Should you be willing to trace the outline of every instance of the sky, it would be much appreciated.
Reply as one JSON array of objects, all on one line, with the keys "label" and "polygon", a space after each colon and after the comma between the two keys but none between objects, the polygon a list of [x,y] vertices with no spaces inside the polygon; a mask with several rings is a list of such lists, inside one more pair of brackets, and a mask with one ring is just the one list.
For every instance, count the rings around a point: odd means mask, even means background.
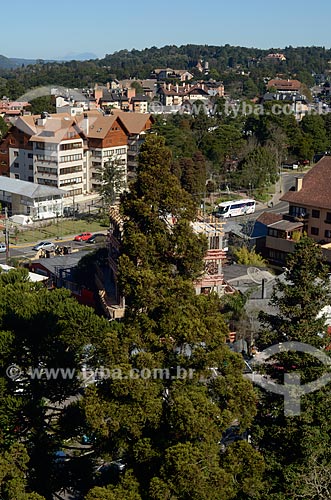
[{"label": "sky", "polygon": [[329,26],[331,15],[331,0],[277,0],[277,2],[267,2],[263,0],[211,0],[207,1],[195,0],[121,0],[99,0],[95,1],[77,0],[33,0],[27,1],[20,0],[10,1],[6,0],[1,4],[0,17],[0,54],[8,57],[52,59],[61,59],[69,54],[92,53],[99,58],[122,49],[140,49],[153,46],[192,44],[223,45],[227,44],[261,48],[282,48],[286,46],[320,46],[331,47],[331,31]]}]

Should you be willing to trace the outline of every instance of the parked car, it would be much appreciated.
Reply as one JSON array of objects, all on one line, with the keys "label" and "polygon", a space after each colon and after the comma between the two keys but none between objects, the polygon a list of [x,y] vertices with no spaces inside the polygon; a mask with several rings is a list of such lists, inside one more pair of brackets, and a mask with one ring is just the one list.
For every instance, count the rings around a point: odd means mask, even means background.
[{"label": "parked car", "polygon": [[106,235],[101,233],[94,233],[90,238],[85,241],[88,243],[93,244],[97,243],[101,243],[105,242],[106,238]]},{"label": "parked car", "polygon": [[227,429],[223,432],[222,437],[219,443],[221,446],[221,453],[225,452],[226,448],[226,447],[235,442],[243,440],[248,441],[246,442],[251,443],[251,436],[248,430],[242,431],[240,430],[240,426],[238,425],[232,425]]},{"label": "parked car", "polygon": [[75,209],[72,207],[64,207],[63,212],[63,216],[66,217],[73,217],[79,214],[79,208]]},{"label": "parked car", "polygon": [[42,249],[45,250],[51,250],[49,251],[55,250],[55,244],[51,242],[47,241],[43,241],[41,242],[40,242],[32,248],[34,251],[38,251]]},{"label": "parked car", "polygon": [[84,232],[80,234],[75,236],[74,239],[74,241],[87,241],[92,235],[92,233],[90,232]]},{"label": "parked car", "polygon": [[0,253],[5,253],[6,251],[6,244],[2,243],[0,243]]}]

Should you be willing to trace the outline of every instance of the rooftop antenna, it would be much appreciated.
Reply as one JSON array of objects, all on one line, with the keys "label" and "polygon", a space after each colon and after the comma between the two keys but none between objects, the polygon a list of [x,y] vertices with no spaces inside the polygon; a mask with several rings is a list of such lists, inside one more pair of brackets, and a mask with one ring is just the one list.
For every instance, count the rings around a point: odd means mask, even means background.
[{"label": "rooftop antenna", "polygon": [[263,281],[268,282],[272,281],[275,277],[269,277],[271,276],[269,272],[265,272],[260,269],[256,267],[249,267],[247,270],[247,274],[252,281],[257,284],[261,285]]}]

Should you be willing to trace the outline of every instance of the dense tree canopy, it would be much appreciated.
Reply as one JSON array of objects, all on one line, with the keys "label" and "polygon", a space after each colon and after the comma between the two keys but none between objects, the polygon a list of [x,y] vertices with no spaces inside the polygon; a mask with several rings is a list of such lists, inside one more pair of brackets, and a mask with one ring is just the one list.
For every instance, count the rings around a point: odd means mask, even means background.
[{"label": "dense tree canopy", "polygon": [[[126,298],[127,310],[121,328],[103,353],[104,364],[119,366],[127,373],[131,369],[165,370],[171,377],[159,378],[151,377],[109,381],[88,391],[84,404],[87,421],[94,433],[102,439],[100,446],[114,457],[126,459],[129,472],[138,480],[140,496],[145,499],[163,500],[167,498],[190,499],[242,498],[259,498],[262,481],[263,461],[259,453],[244,442],[220,454],[220,442],[223,432],[237,419],[242,429],[247,428],[255,411],[254,393],[241,374],[242,361],[225,346],[226,327],[220,313],[220,303],[217,296],[196,296],[191,280],[198,277],[202,270],[202,257],[205,251],[205,241],[194,234],[190,225],[194,212],[194,205],[190,196],[181,188],[178,180],[171,172],[171,157],[161,138],[150,136],[141,149],[137,178],[130,191],[122,199],[122,210],[124,218],[123,253],[120,259],[120,282]],[[91,500],[100,492],[101,498],[117,498],[115,490],[106,488],[89,492]],[[179,367],[193,376],[178,378],[174,375]],[[219,375],[215,378],[209,375],[212,365]],[[233,464],[238,463],[238,472],[234,481]],[[244,471],[239,458],[246,455]],[[252,484],[246,484],[249,475]]]},{"label": "dense tree canopy", "polygon": [[[275,500],[281,500],[289,498],[325,499],[329,486],[329,481],[324,477],[326,465],[330,463],[330,422],[325,416],[331,402],[329,387],[325,386],[320,389],[301,397],[301,406],[299,415],[284,414],[284,399],[272,393],[262,391],[258,408],[258,412],[253,431],[256,443],[266,459],[268,480],[267,497]],[[274,312],[261,314],[263,328],[258,341],[259,348],[263,348],[288,341],[302,342],[323,351],[329,344],[325,319],[321,314],[322,308],[330,303],[330,287],[327,269],[324,265],[321,251],[314,241],[306,237],[301,239],[296,245],[296,250],[288,259],[285,280],[280,280],[275,288],[271,303],[275,307]],[[264,367],[264,372],[282,385],[283,374],[294,372],[300,376],[300,384],[317,380],[324,372],[325,367],[313,355],[295,351],[288,351],[275,356]],[[321,468],[315,467],[318,462]]]}]

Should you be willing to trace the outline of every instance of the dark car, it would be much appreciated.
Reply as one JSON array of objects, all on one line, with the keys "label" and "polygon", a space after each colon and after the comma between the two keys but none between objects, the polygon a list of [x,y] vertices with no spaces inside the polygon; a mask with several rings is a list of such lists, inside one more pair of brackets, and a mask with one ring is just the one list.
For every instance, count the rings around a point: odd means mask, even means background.
[{"label": "dark car", "polygon": [[221,446],[221,452],[224,452],[226,449],[226,447],[235,442],[243,440],[247,441],[249,444],[251,441],[251,437],[248,430],[245,431],[241,431],[239,425],[231,425],[227,430],[223,432],[221,440],[219,443]]},{"label": "dark car", "polygon": [[86,240],[86,243],[94,244],[97,243],[104,243],[106,240],[106,235],[101,233],[95,233],[97,234],[93,234],[90,238]]},{"label": "dark car", "polygon": [[79,214],[79,208],[75,209],[72,207],[64,207],[63,212],[63,216],[66,217],[73,217]]}]

